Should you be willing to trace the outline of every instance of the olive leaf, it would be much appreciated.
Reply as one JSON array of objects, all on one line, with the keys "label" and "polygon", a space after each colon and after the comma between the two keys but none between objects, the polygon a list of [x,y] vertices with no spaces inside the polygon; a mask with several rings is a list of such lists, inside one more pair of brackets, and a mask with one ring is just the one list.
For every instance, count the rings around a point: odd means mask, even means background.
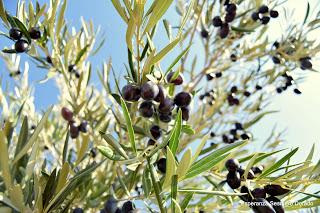
[{"label": "olive leaf", "polygon": [[163,188],[165,188],[169,186],[171,182],[172,178],[172,176],[176,174],[176,161],[174,156],[170,149],[167,149],[167,153],[166,168],[166,173],[163,184]]},{"label": "olive leaf", "polygon": [[297,152],[299,148],[296,148],[290,152],[279,160],[277,162],[264,170],[262,174],[257,178],[260,179],[267,176],[271,174],[282,165],[289,160],[290,160],[291,157]]},{"label": "olive leaf", "polygon": [[245,141],[241,141],[226,146],[219,149],[211,153],[205,157],[199,160],[192,164],[191,168],[189,170],[186,175],[186,178],[190,178],[200,174],[205,171],[206,171],[210,169],[220,162],[228,157],[228,152],[231,151],[231,150],[243,145],[247,142]]},{"label": "olive leaf", "polygon": [[3,0],[0,0],[0,16],[3,22],[7,25],[8,25],[8,22],[5,8],[4,7]]},{"label": "olive leaf", "polygon": [[164,14],[168,9],[171,4],[172,4],[173,0],[155,0],[153,5],[152,6],[152,12],[144,30],[143,34],[144,34],[150,31],[158,22]]},{"label": "olive leaf", "polygon": [[42,129],[47,121],[48,118],[51,112],[52,108],[53,107],[49,107],[49,108],[42,118],[31,136],[28,141],[15,157],[12,164],[14,164],[18,162],[28,151],[33,145],[35,142]]},{"label": "olive leaf", "polygon": [[120,97],[121,104],[123,111],[127,126],[128,134],[129,134],[129,138],[131,146],[135,153],[137,153],[135,138],[135,135],[134,130],[132,124],[131,118],[126,104],[122,97]]},{"label": "olive leaf", "polygon": [[180,139],[180,136],[182,128],[182,113],[180,109],[179,109],[177,117],[175,121],[175,124],[172,130],[171,131],[169,141],[169,147],[173,154],[175,155],[177,151]]}]

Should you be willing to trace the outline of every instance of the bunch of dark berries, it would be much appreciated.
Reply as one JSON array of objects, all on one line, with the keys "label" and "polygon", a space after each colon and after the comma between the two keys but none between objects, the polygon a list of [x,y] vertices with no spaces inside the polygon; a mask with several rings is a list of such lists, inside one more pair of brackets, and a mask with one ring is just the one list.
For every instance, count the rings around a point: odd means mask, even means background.
[{"label": "bunch of dark berries", "polygon": [[76,68],[77,67],[73,64],[72,64],[68,66],[68,72],[75,75],[76,78],[80,78],[80,74]]},{"label": "bunch of dark berries", "polygon": [[238,92],[238,88],[235,86],[233,86],[230,90],[230,91],[227,97],[227,100],[230,106],[232,106],[236,105],[236,106],[240,105],[240,101],[239,100],[236,96]]},{"label": "bunch of dark berries", "polygon": [[[239,196],[240,199],[248,203],[251,208],[256,212],[268,212],[283,213],[284,209],[280,200],[275,196],[281,196],[289,192],[290,190],[284,188],[279,185],[273,184],[268,184],[263,187],[259,187],[252,190],[249,190],[247,186],[243,185],[242,187],[241,183],[245,171],[240,166],[239,162],[235,159],[230,159],[226,161],[225,166],[228,171],[226,183],[233,189],[238,189],[241,186],[241,187],[240,190],[241,193],[246,193],[248,194]],[[256,175],[263,173],[263,166],[255,166],[250,169],[247,178],[250,179],[254,179]],[[266,205],[257,205],[257,202],[262,202]]]},{"label": "bunch of dark berries", "polygon": [[256,21],[260,20],[260,22],[264,25],[268,24],[270,20],[270,16],[272,18],[277,18],[279,15],[278,11],[274,10],[269,10],[268,6],[264,5],[263,5],[257,10],[259,11],[253,12],[251,16],[252,20]]},{"label": "bunch of dark berries", "polygon": [[217,97],[216,91],[213,89],[209,91],[204,93],[205,94],[201,94],[199,97],[199,99],[205,103],[207,103],[211,106],[214,105],[215,102]]},{"label": "bunch of dark berries", "polygon": [[222,77],[222,72],[219,72],[215,73],[210,73],[206,74],[207,81],[210,81],[214,79],[214,78],[218,78]]},{"label": "bunch of dark berries", "polygon": [[[227,177],[226,181],[230,188],[235,189],[239,188],[241,185],[241,181],[244,180],[244,176],[245,170],[242,168],[241,168],[239,163],[238,160],[234,159],[230,159],[226,161],[225,166],[228,171]],[[256,175],[261,174],[263,170],[263,167],[261,166],[257,166],[259,167],[252,167],[249,171],[247,177],[247,179],[254,179]]]},{"label": "bunch of dark berries", "polygon": [[[186,121],[189,119],[189,106],[191,102],[192,98],[191,94],[187,92],[181,92],[175,95],[172,101],[172,99],[166,95],[166,91],[165,88],[152,82],[153,81],[148,81],[141,85],[141,87],[131,84],[126,85],[122,89],[122,95],[125,100],[131,102],[135,102],[142,98],[143,102],[139,106],[139,112],[141,116],[146,118],[150,118],[154,116],[158,116],[159,120],[163,122],[168,123],[172,120],[172,113],[176,105],[182,112],[182,119]],[[175,77],[173,72],[170,72],[167,76],[167,81],[169,84],[180,85],[183,83],[183,78],[181,74]]]},{"label": "bunch of dark berries", "polygon": [[229,23],[233,21],[234,20],[236,16],[236,12],[237,8],[236,4],[232,3],[226,3],[225,1],[225,9],[226,13],[223,22],[220,16],[215,16],[212,21],[213,26],[215,27],[219,27],[219,37],[223,39],[227,37],[230,31]]},{"label": "bunch of dark berries", "polygon": [[[280,86],[276,88],[276,92],[280,94],[281,93],[286,90],[293,85],[294,81],[293,77],[288,73],[287,72],[282,75],[283,79],[284,77],[284,81],[285,81],[283,86]],[[296,87],[293,91],[294,93],[299,95],[299,94],[303,93],[297,88]]]},{"label": "bunch of dark berries", "polygon": [[230,129],[229,133],[231,134],[223,134],[222,136],[222,140],[225,144],[226,143],[230,144],[235,142],[241,138],[243,140],[251,140],[252,138],[251,134],[245,131],[242,124],[238,122],[236,124],[235,122],[235,127],[231,129]]},{"label": "bunch of dark berries", "polygon": [[65,107],[64,106],[61,110],[61,114],[63,118],[67,121],[68,121],[69,126],[69,130],[71,138],[75,139],[76,138],[79,136],[80,132],[86,133],[87,131],[87,121],[83,121],[78,125],[76,125],[74,120],[73,119],[73,112],[67,108]]},{"label": "bunch of dark berries", "polygon": [[[23,35],[23,32],[18,28],[14,27],[9,30],[9,36],[12,40],[16,41],[15,44],[15,51],[18,53],[22,53],[27,51],[29,47],[30,44],[22,37],[27,35]],[[37,39],[41,38],[41,34],[40,30],[36,27],[32,27],[29,31],[29,36],[30,34],[31,39],[37,40]]]}]

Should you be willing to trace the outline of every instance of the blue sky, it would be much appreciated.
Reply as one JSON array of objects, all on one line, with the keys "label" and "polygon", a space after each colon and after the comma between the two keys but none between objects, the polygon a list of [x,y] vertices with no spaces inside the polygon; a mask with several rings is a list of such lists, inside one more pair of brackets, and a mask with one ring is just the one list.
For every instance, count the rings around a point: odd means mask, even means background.
[{"label": "blue sky", "polygon": [[[285,140],[287,139],[283,147],[293,147],[300,146],[300,151],[297,160],[299,160],[307,154],[313,143],[319,144],[320,120],[320,100],[319,96],[320,92],[320,75],[316,73],[312,73],[308,77],[306,81],[299,86],[303,93],[301,96],[294,95],[291,91],[275,97],[270,107],[272,109],[280,110],[280,112],[265,119],[256,126],[253,131],[257,139],[264,140],[269,134],[273,126],[276,124],[279,130],[287,128]],[[86,20],[90,19],[94,22],[95,26],[101,26],[102,31],[106,34],[106,42],[104,46],[98,54],[90,59],[94,67],[100,67],[103,61],[111,57],[117,73],[121,74],[125,72],[123,63],[126,63],[127,53],[125,45],[125,26],[113,8],[110,0],[69,0],[66,15],[70,25],[80,26],[80,17],[83,16]],[[47,97],[57,97],[57,91],[53,82],[40,85],[36,84],[35,89],[35,98],[38,109],[43,109],[50,104],[54,104],[56,99]],[[302,22],[306,7],[306,1],[290,0],[284,5],[291,9],[296,9],[291,21],[297,21]],[[37,69],[30,63],[31,67],[30,72],[31,81],[41,80],[45,75],[45,71]],[[282,32],[285,28],[283,19],[280,23],[276,22],[271,23],[273,32]],[[16,4],[16,0],[4,0],[5,7],[12,13],[14,13]],[[2,59],[0,65],[2,67],[0,76],[3,76],[5,81],[12,85],[12,81],[4,71]],[[3,37],[0,37],[0,46],[9,46],[10,41]],[[158,44],[162,43],[166,36],[160,34],[158,37]],[[311,8],[315,8],[317,0],[310,0]],[[317,69],[319,67],[319,57],[313,61]],[[174,17],[174,9],[171,9],[167,17]],[[39,3],[48,2],[50,0],[40,0]],[[280,20],[283,13],[280,12]]]}]

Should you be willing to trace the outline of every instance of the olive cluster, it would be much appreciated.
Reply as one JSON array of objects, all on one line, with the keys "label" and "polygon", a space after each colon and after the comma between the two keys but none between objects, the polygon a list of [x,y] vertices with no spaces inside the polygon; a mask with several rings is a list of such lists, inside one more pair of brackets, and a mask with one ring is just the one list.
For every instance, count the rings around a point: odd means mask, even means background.
[{"label": "olive cluster", "polygon": [[63,118],[67,121],[68,121],[69,127],[70,136],[74,139],[78,137],[80,132],[86,133],[87,131],[87,121],[80,121],[82,122],[78,125],[76,125],[74,120],[73,117],[74,116],[72,111],[65,107],[64,106],[61,110],[61,114]]},{"label": "olive cluster", "polygon": [[211,106],[215,103],[217,95],[214,89],[213,89],[209,91],[204,93],[205,94],[201,94],[199,97],[200,100],[204,102],[209,104]]},{"label": "olive cluster", "polygon": [[215,78],[221,78],[222,76],[222,72],[219,72],[215,73],[210,73],[206,74],[207,81],[210,81],[214,79]]},{"label": "olive cluster", "polygon": [[230,129],[229,133],[231,134],[223,134],[222,136],[222,140],[225,144],[226,143],[230,144],[235,142],[241,138],[243,140],[248,140],[252,139],[252,135],[244,130],[243,125],[241,123],[237,122],[236,124],[235,122],[235,127],[231,129]]},{"label": "olive cluster", "polygon": [[236,95],[238,92],[238,88],[236,86],[232,86],[229,93],[227,97],[227,100],[229,104],[229,106],[232,106],[236,105],[236,106],[240,105],[240,101],[239,100],[236,96]]},{"label": "olive cluster", "polygon": [[[14,40],[16,41],[15,44],[15,50],[17,53],[21,53],[26,52],[30,44],[24,38],[23,40],[23,36],[27,36],[22,34],[24,33],[18,28],[14,27],[9,30],[9,37]],[[38,27],[33,27],[29,29],[29,34],[31,38],[36,40],[41,38],[41,33]]]},{"label": "olive cluster", "polygon": [[[300,67],[303,70],[312,69],[312,65],[311,58],[310,56],[304,56],[306,57],[302,57],[298,59]],[[272,55],[272,60],[274,64],[281,64],[281,57],[282,57],[280,52],[278,50],[276,53],[273,57]],[[292,47],[285,49],[285,53],[289,55],[292,55],[293,51],[294,53],[294,49],[292,49]],[[276,40],[273,44],[273,46],[275,49],[276,50],[280,49],[279,48],[281,44],[277,41]],[[296,39],[291,37],[290,42],[294,44],[296,41]]]},{"label": "olive cluster", "polygon": [[[280,94],[281,93],[286,90],[293,85],[294,81],[293,77],[287,72],[282,75],[282,77],[283,77],[285,81],[283,86],[280,86],[276,88],[276,92]],[[292,91],[296,94],[301,94],[302,92],[297,88],[296,88]]]},{"label": "olive cluster", "polygon": [[[175,95],[173,100],[167,96],[165,88],[152,82],[153,81],[148,81],[141,85],[141,87],[131,84],[126,85],[122,89],[122,95],[125,100],[131,102],[135,102],[142,98],[143,100],[139,107],[139,112],[141,116],[146,118],[150,118],[154,116],[158,116],[159,120],[163,122],[168,123],[172,120],[172,113],[176,105],[182,112],[182,119],[186,121],[189,119],[189,106],[191,102],[192,98],[191,94],[187,92],[181,92]],[[171,72],[167,75],[167,82],[176,85],[180,85],[183,83],[183,79],[180,74],[175,78],[173,79],[175,73]]]},{"label": "olive cluster", "polygon": [[225,9],[226,13],[224,17],[224,21],[223,22],[220,16],[215,16],[212,21],[213,26],[215,27],[219,27],[219,33],[218,31],[220,38],[222,38],[223,39],[227,37],[230,31],[230,28],[229,23],[233,21],[234,20],[236,16],[236,12],[237,8],[236,4],[232,3],[225,3]]},{"label": "olive cluster", "polygon": [[[252,19],[252,20],[256,21],[260,20],[262,24],[266,25],[267,24],[269,23],[270,19],[270,17],[273,18],[277,18],[279,15],[278,11],[274,10],[269,10],[268,6],[264,5],[262,5],[258,10],[257,12],[252,13],[251,17]],[[270,16],[268,16],[269,13]]]},{"label": "olive cluster", "polygon": [[[280,196],[285,194],[289,192],[289,190],[283,188],[279,185],[272,184],[268,184],[261,188],[256,188],[250,191],[246,185],[241,186],[241,182],[245,171],[240,166],[238,160],[234,159],[230,159],[226,161],[225,166],[228,171],[226,183],[233,189],[237,189],[240,188],[240,193],[246,193],[248,194],[239,196],[243,201],[248,202],[250,206],[254,211],[261,212],[273,212],[280,213],[284,212],[283,208],[280,201],[276,196]],[[254,179],[256,174],[261,174],[263,170],[263,166],[257,166],[251,168],[248,173],[247,179]],[[254,205],[254,202],[263,202],[267,205],[260,206],[262,205]]]}]

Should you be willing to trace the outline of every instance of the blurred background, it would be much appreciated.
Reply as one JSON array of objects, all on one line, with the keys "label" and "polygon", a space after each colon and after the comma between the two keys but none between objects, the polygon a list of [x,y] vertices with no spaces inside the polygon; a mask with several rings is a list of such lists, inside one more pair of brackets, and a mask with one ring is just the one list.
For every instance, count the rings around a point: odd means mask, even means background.
[{"label": "blurred background", "polygon": [[[316,143],[317,154],[320,150],[320,90],[320,73],[310,72],[304,82],[299,84],[299,88],[303,93],[299,96],[290,91],[275,96],[268,109],[279,110],[279,113],[269,115],[252,128],[252,131],[257,140],[257,144],[263,142],[269,135],[275,124],[279,131],[286,129],[284,138],[286,139],[282,146],[287,148],[300,147],[299,153],[296,157],[295,161],[299,161],[305,158],[313,144]],[[91,58],[93,68],[101,67],[103,60],[108,60],[111,56],[116,73],[120,76],[125,75],[125,69],[124,64],[127,63],[127,52],[125,44],[125,25],[116,13],[110,0],[69,0],[66,13],[68,24],[80,28],[80,17],[83,16],[85,20],[92,20],[96,27],[100,26],[106,37],[106,42],[104,46],[97,55]],[[47,106],[56,102],[58,96],[56,86],[52,80],[44,84],[38,84],[37,82],[45,77],[46,71],[37,68],[30,61],[30,81],[34,83],[34,93],[36,105],[38,111],[47,108]],[[308,1],[289,0],[279,7],[280,17],[277,21],[271,22],[271,27],[270,40],[280,38],[282,33],[286,28],[287,23],[284,19],[283,14],[283,7],[295,12],[291,18],[291,23],[297,22],[302,24],[306,11]],[[9,78],[9,74],[5,69],[4,60],[0,60],[0,76],[3,89],[7,84],[11,89],[14,85],[14,81]],[[11,14],[15,14],[17,0],[4,0],[5,7]],[[177,16],[173,5],[165,17],[173,22]],[[159,29],[157,38],[159,47],[164,43],[165,36],[163,29]],[[5,46],[11,45],[7,38],[1,36],[0,41],[1,50]],[[313,66],[316,70],[320,70],[319,56],[312,59]],[[311,12],[319,4],[318,0],[310,0]],[[309,37],[319,39],[320,30]],[[92,83],[99,85],[98,79],[94,77]],[[23,69],[25,57],[22,57],[21,70]],[[49,3],[49,0],[40,0],[39,3]],[[201,49],[200,42],[194,44],[194,49],[198,44]],[[253,146],[252,149],[258,149],[260,146]],[[0,27],[1,31],[7,32],[3,27]]]}]

